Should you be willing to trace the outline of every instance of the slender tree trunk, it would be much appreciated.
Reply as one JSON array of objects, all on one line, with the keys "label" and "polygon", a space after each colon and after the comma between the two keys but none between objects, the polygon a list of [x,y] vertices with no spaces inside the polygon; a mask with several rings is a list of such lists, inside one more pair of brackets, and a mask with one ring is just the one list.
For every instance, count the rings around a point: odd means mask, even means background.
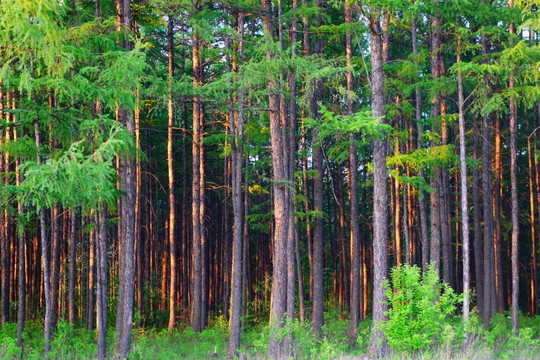
[{"label": "slender tree trunk", "polygon": [[[324,323],[323,311],[324,295],[324,286],[323,269],[324,265],[323,220],[322,216],[315,217],[315,223],[313,235],[313,300],[312,323],[313,330],[320,336],[322,335],[322,327]],[[317,174],[313,181],[313,197],[314,211],[322,215],[324,208],[323,195],[323,155],[321,146],[313,146],[313,168]],[[310,112],[313,119],[318,119],[320,118],[318,101],[322,101],[322,81],[315,81],[311,86],[309,101]],[[313,53],[317,56],[322,56],[322,51],[323,41],[322,37],[315,38]],[[318,131],[314,129],[312,133],[313,139],[317,139]],[[315,5],[321,9],[321,1],[317,0]],[[321,19],[318,19],[318,26],[322,25]]]},{"label": "slender tree trunk", "polygon": [[[473,198],[474,220],[474,242],[473,242],[475,262],[475,282],[477,297],[477,305],[479,314],[483,314],[484,302],[483,259],[482,241],[481,222],[482,216],[480,200],[480,189],[479,191],[480,177],[478,167],[474,167],[473,172]],[[475,161],[479,160],[478,152],[479,154],[479,137],[477,123],[473,130],[473,157]]]},{"label": "slender tree trunk", "polygon": [[176,221],[175,212],[174,180],[173,153],[173,137],[174,115],[172,84],[174,73],[174,40],[173,33],[174,21],[169,15],[168,24],[168,128],[167,151],[168,179],[169,215],[169,224],[170,266],[170,280],[169,303],[169,319],[168,328],[173,329],[175,325],[176,317],[175,309],[176,305],[176,296],[177,290],[176,285],[177,281],[176,276],[177,275],[176,254],[175,221]]},{"label": "slender tree trunk", "polygon": [[88,240],[88,275],[87,279],[86,316],[86,325],[85,329],[92,332],[95,328],[95,307],[96,303],[95,298],[95,278],[96,268],[95,263],[97,238],[99,233],[97,221],[95,224],[95,228],[91,229]]},{"label": "slender tree trunk", "polygon": [[494,198],[495,230],[495,271],[496,275],[495,279],[497,302],[497,311],[502,314],[504,311],[505,306],[503,286],[502,254],[502,249],[501,212],[501,200],[502,164],[502,157],[500,125],[500,117],[497,115],[495,131],[495,169]]},{"label": "slender tree trunk", "polygon": [[[430,251],[430,261],[434,266],[436,271],[440,272],[440,259],[441,237],[441,222],[447,219],[441,219],[441,206],[445,204],[440,204],[441,196],[441,168],[437,167],[432,171],[430,185],[434,189],[431,194],[431,228]],[[438,81],[440,74],[440,63],[438,54],[441,46],[441,37],[440,21],[436,14],[431,20],[431,73],[433,81]],[[439,122],[438,118],[440,115],[440,94],[433,94],[431,102],[431,117],[434,123],[433,128],[435,133],[439,133]],[[436,146],[436,142],[432,142],[432,147]]]},{"label": "slender tree trunk", "polygon": [[[233,228],[233,244],[231,302],[231,310],[229,326],[230,328],[229,337],[228,358],[233,358],[238,355],[237,349],[240,347],[240,338],[242,295],[243,289],[242,285],[243,245],[243,237],[245,213],[243,207],[242,178],[243,151],[244,111],[244,90],[240,89],[237,95],[238,112],[230,120],[231,132],[233,135],[231,144],[232,182],[232,198],[234,223]],[[243,36],[244,28],[244,13],[240,12],[237,17],[239,40],[238,44],[239,66],[243,64],[244,48]],[[233,63],[233,71],[237,73],[239,78],[243,76],[243,71],[238,69],[237,63]]]},{"label": "slender tree trunk", "polygon": [[96,245],[97,263],[97,317],[98,339],[97,345],[98,355],[98,359],[102,360],[106,358],[106,343],[107,321],[107,250],[106,207],[102,202],[99,209],[96,213],[96,237],[97,241]]},{"label": "slender tree trunk", "polygon": [[[511,260],[512,288],[512,329],[516,337],[518,334],[518,315],[519,281],[518,246],[519,224],[519,214],[517,188],[517,135],[518,130],[517,125],[517,103],[515,97],[511,95],[510,100],[510,167],[511,189],[511,220],[512,226],[511,247],[512,245]],[[515,33],[514,23],[511,23],[509,29],[510,37],[510,45],[513,46],[513,37]],[[515,87],[515,79],[512,72],[509,81],[509,87],[511,92]],[[514,0],[508,0],[508,7],[514,8]]]},{"label": "slender tree trunk", "polygon": [[[425,191],[419,188],[418,202],[420,217],[420,232],[422,248],[422,259],[421,264],[423,273],[427,272],[427,265],[429,261],[428,218],[425,199],[426,197]],[[417,123],[417,148],[420,149],[423,147],[422,106],[422,100],[420,87],[416,85],[415,92],[415,119]],[[416,19],[413,19],[411,23],[411,37],[413,52],[416,56],[418,52],[417,30]],[[424,173],[423,169],[420,169],[420,177],[424,178]],[[418,68],[418,62],[415,56],[415,64]]]},{"label": "slender tree trunk", "polygon": [[[373,234],[373,323],[371,330],[370,353],[377,358],[386,356],[388,352],[388,346],[386,338],[380,329],[378,323],[386,319],[387,305],[385,301],[383,282],[387,277],[387,207],[386,151],[387,146],[385,137],[373,140],[373,167],[374,187]],[[384,124],[384,80],[380,15],[381,17],[380,7],[370,9],[370,19],[369,17],[370,35],[371,63],[372,67],[371,78],[372,108],[373,118]]]},{"label": "slender tree trunk", "polygon": [[[18,242],[18,306],[17,339],[17,347],[22,349],[23,341],[23,336],[26,306],[26,291],[27,287],[26,282],[26,261],[25,257],[26,253],[26,247],[25,245],[26,241],[24,223],[20,221],[17,228]],[[19,171],[19,167],[22,159],[18,158],[16,164],[16,185],[20,186],[22,179],[22,175]],[[19,199],[18,208],[19,219],[23,218],[25,211],[24,204]],[[15,132],[14,137],[16,142],[19,136]],[[0,104],[2,100],[0,94]]]},{"label": "slender tree trunk", "polygon": [[[528,164],[529,186],[529,200],[530,206],[531,238],[532,262],[531,266],[532,270],[531,283],[531,315],[536,315],[536,307],[535,305],[537,301],[536,296],[537,277],[536,270],[536,237],[535,224],[536,220],[535,213],[535,202],[533,180],[533,166],[532,155],[533,157],[530,135],[527,139],[528,157]],[[527,118],[527,133],[530,133],[529,125],[529,121]]]},{"label": "slender tree trunk", "polygon": [[52,328],[55,329],[57,325],[58,317],[59,289],[60,253],[59,228],[58,217],[58,209],[55,205],[51,210],[50,220],[51,224],[51,255],[52,259],[51,268],[51,314],[52,318],[51,323]]},{"label": "slender tree trunk", "polygon": [[[131,333],[133,314],[135,273],[134,262],[135,218],[135,166],[133,157],[121,157],[119,163],[120,190],[125,193],[120,202],[121,217],[119,222],[121,231],[119,239],[120,250],[119,277],[119,296],[116,325],[117,343],[116,350],[119,358],[125,359],[129,356],[131,341]],[[116,0],[118,19],[118,30],[123,29],[128,32],[132,32],[132,22],[130,6],[130,0]],[[134,124],[133,119],[129,112],[120,105],[118,111],[118,117],[122,125],[126,127],[127,131],[133,136],[134,132]],[[125,50],[131,50],[133,45],[127,38],[120,43]]]},{"label": "slender tree trunk", "polygon": [[482,185],[484,218],[483,258],[484,270],[484,311],[482,315],[484,327],[488,325],[493,314],[496,310],[495,277],[494,250],[493,208],[492,195],[491,168],[491,120],[487,117],[483,119],[483,128],[482,135],[483,139],[482,152]]},{"label": "slender tree trunk", "polygon": [[[196,94],[194,98],[193,107],[193,139],[192,152],[193,156],[192,203],[193,235],[192,242],[192,274],[191,321],[192,327],[195,332],[200,332],[204,329],[205,321],[204,297],[205,295],[203,290],[205,278],[203,273],[205,266],[203,258],[205,256],[204,241],[204,172],[204,161],[202,138],[203,140],[203,119],[201,99]],[[192,53],[193,75],[193,86],[195,91],[199,88],[201,79],[200,38],[198,34],[194,32],[193,39]],[[197,12],[200,8],[198,1],[193,1],[193,11]]]},{"label": "slender tree trunk", "polygon": [[[2,257],[1,265],[2,271],[0,282],[1,280],[2,287],[0,291],[1,293],[0,305],[2,308],[2,313],[1,317],[2,327],[3,328],[7,318],[4,313],[5,309],[7,308],[5,304],[6,300],[4,298],[7,294],[3,286],[4,284],[4,269],[6,269],[6,265],[4,261],[6,244],[7,240],[7,219],[5,210],[0,209],[0,253]],[[5,117],[3,101],[4,101],[2,83],[0,80],[0,119],[6,122],[6,125],[8,121]],[[6,127],[6,134],[4,133],[4,129],[0,127],[0,146],[4,144],[5,137],[9,131]],[[4,156],[0,153],[0,172],[4,172],[4,164],[6,170],[8,167],[7,162],[4,162]]]},{"label": "slender tree trunk", "polygon": [[[40,207],[39,211],[40,227],[41,249],[43,280],[43,293],[45,301],[44,335],[44,343],[45,351],[44,356],[48,357],[51,347],[52,336],[51,331],[51,321],[52,319],[51,306],[50,280],[48,254],[48,245],[46,229],[45,209]],[[37,149],[37,164],[40,165],[42,160],[40,155],[41,145],[41,139],[40,135],[39,124],[36,119],[34,123],[36,147]]]},{"label": "slender tree trunk", "polygon": [[[356,140],[354,134],[349,137],[350,144],[349,147],[349,166],[348,170],[349,178],[350,229],[351,280],[350,301],[350,307],[351,321],[349,333],[349,337],[352,341],[356,341],[357,337],[358,324],[361,317],[360,309],[361,295],[361,272],[362,264],[360,244],[359,211],[358,186],[358,167]],[[354,91],[352,67],[352,37],[350,31],[347,31],[345,38],[347,66],[347,91],[352,92]],[[352,25],[352,9],[347,0],[344,0],[345,12],[345,22]],[[347,97],[347,115],[351,116],[354,112],[353,100]]]},{"label": "slender tree trunk", "polygon": [[69,242],[69,292],[68,309],[69,323],[73,325],[75,324],[76,311],[75,304],[75,294],[76,272],[76,228],[77,210],[73,208],[70,215],[71,221],[70,235]]},{"label": "slender tree trunk", "polygon": [[[271,334],[268,352],[268,357],[277,359],[288,358],[290,354],[290,337],[277,336],[278,329],[284,325],[283,321],[287,311],[287,281],[288,277],[287,254],[288,231],[287,224],[287,191],[284,182],[287,178],[283,139],[280,121],[279,90],[275,81],[271,78],[268,83],[269,108],[271,147],[272,151],[273,185],[274,228],[273,235],[273,273],[272,290],[271,313],[270,318]],[[266,41],[271,41],[273,33],[272,26],[271,4],[269,0],[262,0],[263,17],[263,25]],[[271,61],[275,56],[269,48],[266,52],[267,61]]]},{"label": "slender tree trunk", "polygon": [[[296,99],[297,95],[296,74],[294,70],[290,70],[288,75],[289,77],[289,86],[291,97],[289,112],[290,119],[289,130],[289,180],[294,182],[297,144],[296,138],[297,124],[297,106]],[[296,252],[296,263],[298,282],[299,310],[300,310],[300,321],[303,322],[305,318],[304,300],[303,277],[300,250],[298,229],[295,222],[295,208],[292,204],[293,199],[291,195],[291,206],[293,207],[290,216],[292,235],[294,250],[290,246],[287,250],[291,252],[289,255],[289,267],[291,263],[290,257],[294,256],[292,252]],[[288,298],[290,297],[288,304],[288,310],[289,315],[294,314],[294,277],[289,277],[288,281],[290,282]],[[298,41],[298,21],[296,16],[293,16],[291,27],[291,43],[296,45]],[[293,63],[296,58],[296,47],[292,46],[291,59]],[[293,0],[292,5],[295,12],[298,8],[298,0]]]},{"label": "slender tree trunk", "polygon": [[[467,174],[466,151],[464,101],[463,81],[461,72],[458,72],[458,86],[459,140],[460,148],[460,179],[461,201],[462,234],[463,254],[463,291],[464,295],[463,304],[463,319],[465,323],[469,320],[470,296],[469,292],[470,284],[470,276],[469,257],[470,253],[469,234],[468,197],[467,192]],[[459,47],[460,43],[458,39],[457,59],[457,63],[460,63],[461,59]],[[464,343],[468,343],[468,333],[466,333]]]},{"label": "slender tree trunk", "polygon": [[[2,330],[9,319],[9,307],[10,285],[9,277],[10,273],[10,260],[11,256],[10,249],[10,241],[11,231],[10,220],[6,209],[1,210],[3,219],[4,220],[0,238],[1,268],[1,285],[0,292],[1,320]],[[10,158],[8,150],[4,154],[3,164],[4,162],[4,184],[9,185]],[[6,127],[3,139],[5,143],[9,143],[11,139],[10,127]],[[8,88],[7,93],[6,106],[9,110],[10,96],[10,92]],[[6,124],[9,124],[11,116],[7,112]]]}]

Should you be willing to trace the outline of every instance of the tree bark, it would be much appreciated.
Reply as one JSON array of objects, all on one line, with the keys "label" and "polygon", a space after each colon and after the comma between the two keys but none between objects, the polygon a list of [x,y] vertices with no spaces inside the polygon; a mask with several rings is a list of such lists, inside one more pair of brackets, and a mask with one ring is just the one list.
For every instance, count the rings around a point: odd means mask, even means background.
[{"label": "tree bark", "polygon": [[[120,250],[119,277],[119,297],[116,324],[117,343],[116,350],[119,358],[125,359],[129,356],[131,341],[131,332],[133,315],[135,274],[134,263],[135,217],[135,164],[132,156],[130,157],[121,157],[119,161],[119,168],[120,188],[125,194],[120,201],[120,207],[121,217],[119,222],[121,231],[119,239]],[[130,4],[131,0],[115,0],[117,8],[118,18],[117,26],[119,30],[124,30],[128,33],[132,31],[132,22]],[[127,130],[130,135],[134,136],[134,124],[132,115],[120,105],[117,113],[120,122]],[[128,51],[134,47],[130,39],[126,38],[121,41],[121,46]]]},{"label": "tree bark", "polygon": [[[475,273],[475,284],[477,296],[477,306],[479,314],[483,314],[484,302],[483,260],[482,239],[481,223],[482,215],[480,200],[480,189],[479,191],[480,177],[478,167],[475,166],[473,170],[473,187],[472,191],[473,195],[474,223],[474,239],[473,243],[474,251]],[[480,160],[478,154],[479,152],[479,137],[477,123],[473,130],[473,159],[476,161]]]},{"label": "tree bark", "polygon": [[[430,185],[433,189],[430,197],[431,201],[431,228],[430,251],[430,261],[434,266],[436,270],[440,273],[440,259],[441,237],[441,222],[446,220],[441,218],[441,173],[442,169],[439,167],[435,167],[431,175]],[[441,46],[441,37],[440,20],[435,14],[431,20],[431,73],[433,81],[438,81],[440,74],[440,63],[438,54]],[[438,134],[439,130],[440,102],[440,94],[436,93],[431,100],[431,116],[433,123],[433,131]],[[433,140],[431,146],[434,147],[437,145]]]},{"label": "tree bark", "polygon": [[70,216],[71,222],[70,234],[69,243],[69,282],[68,311],[69,323],[73,325],[75,324],[76,313],[75,302],[75,294],[76,272],[76,228],[77,210],[72,208]]},{"label": "tree bark", "polygon": [[[192,274],[191,321],[192,327],[195,332],[200,332],[204,329],[206,319],[205,300],[204,302],[205,293],[204,289],[205,283],[205,239],[204,216],[205,209],[204,200],[204,157],[202,139],[203,141],[203,118],[201,98],[195,94],[193,105],[193,142],[192,149],[193,161],[192,170],[193,174],[192,185],[192,214],[193,226],[192,249]],[[193,75],[193,87],[195,91],[200,87],[201,77],[201,60],[200,56],[201,46],[201,42],[199,34],[193,33],[192,57]],[[193,1],[193,12],[200,12],[200,5],[198,1]]]},{"label": "tree bark", "polygon": [[[231,300],[231,309],[229,326],[230,328],[229,337],[228,358],[233,358],[239,355],[237,350],[240,346],[240,337],[241,317],[242,295],[243,290],[242,285],[243,245],[245,213],[243,207],[242,178],[243,152],[244,110],[244,90],[240,89],[237,95],[237,99],[238,109],[230,122],[232,137],[231,136],[232,190],[233,218],[233,244]],[[239,41],[238,44],[238,62],[241,67],[243,62],[244,50],[243,34],[244,30],[244,13],[240,12],[237,17]],[[243,75],[243,71],[238,69],[238,65],[234,62],[233,67],[234,72],[237,73],[240,79]]]},{"label": "tree bark", "polygon": [[102,202],[96,214],[96,237],[97,241],[96,246],[97,270],[97,317],[98,339],[97,345],[98,355],[98,359],[102,360],[106,358],[106,343],[107,321],[107,249],[106,208]]},{"label": "tree bark", "polygon": [[[466,324],[469,319],[470,301],[469,287],[470,289],[470,274],[469,259],[470,255],[469,232],[468,200],[467,187],[467,174],[466,151],[465,126],[464,95],[462,74],[460,70],[457,77],[458,85],[458,106],[459,128],[460,163],[460,179],[461,201],[462,234],[463,254],[463,319]],[[460,43],[458,39],[457,60],[458,65],[461,60],[460,48],[459,47]],[[465,333],[465,338],[464,342],[468,343],[468,333]]]},{"label": "tree bark", "polygon": [[[351,325],[350,323],[349,337],[352,341],[356,341],[358,334],[358,324],[361,317],[360,309],[361,295],[361,277],[360,279],[362,264],[360,242],[358,185],[358,167],[356,140],[355,136],[352,135],[348,137],[350,142],[348,159],[349,163],[348,173],[349,177],[350,229],[351,280],[350,303]],[[350,31],[347,31],[345,39],[347,66],[347,91],[352,93],[354,90],[352,67],[352,37]],[[344,0],[345,12],[345,22],[350,25],[352,24],[352,9],[347,0]],[[354,112],[353,100],[348,94],[347,99],[347,115],[352,116]]]},{"label": "tree bark", "polygon": [[170,265],[170,275],[169,308],[169,319],[168,328],[173,330],[176,320],[176,315],[175,311],[177,290],[176,285],[177,266],[176,261],[177,256],[176,252],[175,223],[176,220],[175,213],[174,179],[173,154],[173,137],[174,115],[172,84],[174,73],[174,40],[173,33],[174,21],[170,15],[168,21],[168,112],[168,126],[167,149],[168,182],[169,212],[169,225]]},{"label": "tree bark", "polygon": [[[287,282],[288,278],[287,255],[288,228],[287,223],[287,194],[285,182],[287,178],[286,167],[286,157],[283,151],[284,147],[282,135],[278,89],[276,82],[272,74],[268,74],[268,85],[270,132],[272,156],[273,180],[274,229],[273,236],[273,271],[271,313],[270,318],[271,334],[267,357],[276,359],[289,358],[291,349],[289,337],[277,336],[278,328],[283,327],[287,309]],[[261,0],[264,34],[267,42],[271,41],[273,35],[271,3],[269,0]],[[266,52],[267,61],[273,60],[274,54],[269,48]]]},{"label": "tree bark", "polygon": [[[324,323],[323,307],[324,301],[324,279],[323,274],[324,252],[323,233],[324,229],[323,217],[319,214],[315,219],[315,224],[313,234],[313,295],[312,328],[320,337],[322,334],[322,327]],[[317,174],[313,181],[313,204],[315,213],[322,214],[324,209],[323,194],[323,156],[321,146],[313,146],[313,168]],[[322,81],[318,80],[311,84],[312,89],[309,95],[309,106],[311,115],[313,119],[320,119],[318,102],[322,100]],[[313,53],[317,56],[322,56],[322,51],[323,41],[322,37],[317,37],[314,42]],[[318,132],[315,128],[312,133],[313,139],[317,139]],[[315,5],[321,9],[321,2],[317,0]],[[322,25],[321,19],[317,18],[318,26]]]},{"label": "tree bark", "polygon": [[89,331],[95,330],[95,308],[96,304],[95,293],[95,278],[96,268],[95,264],[97,239],[99,231],[98,228],[98,223],[96,222],[94,228],[90,231],[88,239],[88,263],[87,270],[88,268],[87,284],[86,293],[87,291],[86,312],[86,324],[85,329]]},{"label": "tree bark", "polygon": [[502,157],[500,125],[500,118],[498,115],[496,119],[495,134],[495,170],[494,195],[495,233],[494,246],[495,244],[495,271],[496,275],[495,279],[497,302],[497,310],[501,315],[504,311],[505,305],[504,297],[503,284],[502,255],[502,235],[501,204],[502,190],[501,186],[502,180]]},{"label": "tree bark", "polygon": [[[512,329],[516,337],[518,335],[519,319],[518,320],[519,278],[518,238],[519,234],[519,213],[517,191],[517,135],[518,130],[517,125],[517,103],[513,94],[510,98],[509,111],[510,109],[510,167],[511,189],[511,222],[512,224],[511,249],[512,299],[512,304],[511,308],[512,316]],[[510,45],[513,47],[515,31],[514,25],[512,22],[509,27],[510,41]],[[515,80],[513,72],[509,80],[509,87],[511,92],[515,87]],[[514,8],[514,0],[508,0],[508,7]]]},{"label": "tree bark", "polygon": [[[45,211],[44,207],[39,209],[40,233],[43,280],[43,291],[45,302],[44,333],[44,347],[45,349],[44,356],[48,357],[51,347],[52,336],[51,331],[51,323],[52,319],[51,306],[50,279],[48,255],[48,244],[46,232],[46,224]],[[40,155],[41,143],[39,124],[36,119],[34,122],[34,130],[37,152],[37,164],[40,165],[42,160]]]},{"label": "tree bark", "polygon": [[[388,272],[387,265],[387,206],[386,145],[385,133],[382,138],[373,140],[373,164],[374,190],[373,199],[374,203],[373,218],[373,321],[371,331],[370,352],[373,357],[381,358],[388,354],[388,346],[386,338],[378,326],[378,322],[386,320],[387,305],[385,301],[383,282],[387,277]],[[371,8],[369,16],[371,60],[372,67],[371,78],[372,108],[373,118],[381,123],[385,123],[384,100],[384,77],[382,51],[381,26],[380,22],[381,12],[379,7]]]}]

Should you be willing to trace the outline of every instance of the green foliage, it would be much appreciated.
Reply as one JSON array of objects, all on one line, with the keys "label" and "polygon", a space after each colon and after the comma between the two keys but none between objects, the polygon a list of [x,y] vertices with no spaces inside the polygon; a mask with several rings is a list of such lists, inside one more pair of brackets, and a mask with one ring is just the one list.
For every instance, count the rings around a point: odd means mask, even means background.
[{"label": "green foliage", "polygon": [[101,200],[112,207],[118,193],[115,186],[116,172],[113,162],[115,155],[128,152],[131,145],[131,139],[125,130],[113,123],[106,140],[99,144],[94,144],[87,140],[81,140],[73,143],[67,151],[57,158],[49,159],[41,164],[29,161],[21,165],[21,171],[24,175],[24,180],[19,188],[22,199],[26,204],[37,208],[48,207],[58,204],[68,208],[72,208],[81,205],[84,210],[97,209]]},{"label": "green foliage", "polygon": [[[449,331],[445,326],[456,309],[456,305],[461,302],[462,296],[458,296],[448,284],[440,281],[438,272],[431,263],[426,274],[421,275],[421,269],[416,266],[405,265],[393,268],[391,274],[392,281],[385,280],[385,294],[388,300],[389,309],[387,313],[388,320],[380,325],[388,340],[390,346],[401,352],[411,352],[444,341],[448,341]],[[452,338],[459,336],[453,333]]]}]

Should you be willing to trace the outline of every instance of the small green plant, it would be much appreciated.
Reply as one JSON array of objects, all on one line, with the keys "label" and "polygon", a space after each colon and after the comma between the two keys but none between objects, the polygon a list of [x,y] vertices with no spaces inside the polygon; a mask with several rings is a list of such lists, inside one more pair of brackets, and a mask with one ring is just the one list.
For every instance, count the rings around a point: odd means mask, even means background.
[{"label": "small green plant", "polygon": [[384,284],[389,307],[387,314],[388,320],[380,325],[387,338],[390,346],[400,352],[413,352],[441,342],[448,346],[449,341],[461,340],[463,334],[459,327],[450,330],[445,326],[450,323],[451,315],[456,311],[456,304],[462,301],[462,296],[458,296],[448,284],[440,281],[438,272],[433,265],[428,266],[427,272],[422,275],[420,269],[416,266],[403,265],[392,269],[391,275],[392,281],[386,280]]}]

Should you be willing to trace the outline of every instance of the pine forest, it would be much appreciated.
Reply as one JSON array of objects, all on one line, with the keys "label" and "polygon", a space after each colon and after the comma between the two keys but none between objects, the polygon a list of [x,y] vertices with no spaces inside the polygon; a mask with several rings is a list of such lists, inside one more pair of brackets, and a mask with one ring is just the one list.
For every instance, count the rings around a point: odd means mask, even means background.
[{"label": "pine forest", "polygon": [[0,0],[0,359],[463,359],[540,359],[540,0]]}]

